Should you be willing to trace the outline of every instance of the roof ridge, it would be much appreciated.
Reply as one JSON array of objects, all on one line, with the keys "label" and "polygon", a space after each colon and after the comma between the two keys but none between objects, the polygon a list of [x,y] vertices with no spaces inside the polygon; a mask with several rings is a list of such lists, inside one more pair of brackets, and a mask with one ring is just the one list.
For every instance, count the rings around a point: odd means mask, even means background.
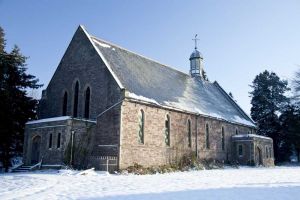
[{"label": "roof ridge", "polygon": [[148,57],[135,52],[127,49],[125,48],[110,42],[102,39],[99,39],[98,37],[91,35],[89,36],[93,39],[95,39],[101,41],[110,45],[118,48],[133,54],[141,57],[145,59],[156,63],[163,66],[171,69],[172,70],[176,71],[185,75],[189,76],[189,74],[181,71],[172,67],[172,66],[165,64],[161,63],[158,61]]}]

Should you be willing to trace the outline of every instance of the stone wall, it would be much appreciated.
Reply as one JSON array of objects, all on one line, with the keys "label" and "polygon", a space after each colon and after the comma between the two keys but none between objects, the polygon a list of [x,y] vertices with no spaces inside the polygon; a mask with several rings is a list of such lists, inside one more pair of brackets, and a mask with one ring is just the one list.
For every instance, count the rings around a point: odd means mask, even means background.
[{"label": "stone wall", "polygon": [[[233,139],[232,146],[233,150],[232,153],[234,162],[236,162],[242,165],[253,165],[274,166],[274,165],[273,142],[271,138],[256,137],[252,136],[245,135],[244,137],[234,138]],[[239,145],[243,145],[243,155],[239,155],[238,151]],[[258,155],[261,154],[260,156]]]},{"label": "stone wall", "polygon": [[67,116],[73,116],[74,92],[76,81],[78,81],[79,85],[78,108],[78,114],[77,118],[84,118],[84,112],[85,92],[88,86],[90,89],[90,119],[96,119],[97,115],[116,102],[114,96],[120,96],[121,91],[116,82],[113,78],[105,65],[92,45],[82,29],[79,27],[72,39],[51,80],[47,88],[43,93],[39,108],[39,119],[61,116],[62,115],[63,99],[64,93],[68,92],[67,111]]},{"label": "stone wall", "polygon": [[[98,170],[106,170],[106,165],[103,164],[107,162],[101,158],[114,157],[118,160],[119,153],[120,133],[120,116],[121,104],[116,104],[115,106],[107,111],[97,118],[97,125],[95,135],[93,139],[93,144],[91,156],[89,158],[89,166],[94,168]],[[119,165],[109,166],[109,172],[117,169]],[[113,162],[117,164],[119,162]]]},{"label": "stone wall", "polygon": [[[84,159],[91,150],[92,139],[95,129],[95,122],[88,121],[75,119],[64,120],[38,123],[31,124],[27,124],[25,129],[24,148],[24,154],[23,160],[26,165],[31,165],[32,151],[32,143],[34,138],[38,136],[41,137],[39,161],[42,160],[44,165],[69,165],[71,164],[78,168],[84,167],[86,163]],[[70,162],[71,144],[71,134],[74,130],[73,151],[73,162]],[[59,132],[61,135],[59,148],[57,143],[58,141],[58,136]],[[50,148],[49,147],[50,134],[52,134],[52,144]]]},{"label": "stone wall", "polygon": [[[169,164],[178,162],[182,157],[182,156],[196,151],[196,118],[197,118],[198,157],[202,159],[214,159],[222,161],[231,161],[231,136],[236,133],[236,128],[239,133],[247,133],[253,131],[250,128],[233,124],[227,122],[201,116],[195,117],[195,115],[183,112],[163,108],[148,104],[145,104],[131,100],[125,100],[121,109],[121,128],[119,164],[121,169],[137,163],[146,167]],[[144,140],[144,144],[141,144],[138,139],[138,115],[141,109],[144,111],[145,115]],[[170,139],[170,146],[167,146],[164,141],[164,136],[165,120],[167,113],[170,117],[171,124]],[[189,118],[191,120],[192,134],[192,144],[190,148],[188,145],[188,139],[187,122]],[[205,145],[205,124],[209,125],[210,148],[208,150]],[[222,126],[224,127],[225,139],[225,150],[222,150],[221,135]]]}]

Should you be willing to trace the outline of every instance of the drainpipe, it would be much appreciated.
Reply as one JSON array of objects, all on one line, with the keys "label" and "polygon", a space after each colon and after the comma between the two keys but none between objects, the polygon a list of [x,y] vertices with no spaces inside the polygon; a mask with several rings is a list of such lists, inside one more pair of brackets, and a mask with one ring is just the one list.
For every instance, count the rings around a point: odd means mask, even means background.
[{"label": "drainpipe", "polygon": [[196,140],[195,146],[196,152],[196,158],[198,158],[198,129],[197,125],[198,119],[198,115],[196,115],[195,125],[196,133],[196,138],[195,136]]},{"label": "drainpipe", "polygon": [[72,166],[73,160],[73,153],[74,139],[74,135],[75,131],[73,129],[71,132],[71,149],[70,162],[70,166]]}]

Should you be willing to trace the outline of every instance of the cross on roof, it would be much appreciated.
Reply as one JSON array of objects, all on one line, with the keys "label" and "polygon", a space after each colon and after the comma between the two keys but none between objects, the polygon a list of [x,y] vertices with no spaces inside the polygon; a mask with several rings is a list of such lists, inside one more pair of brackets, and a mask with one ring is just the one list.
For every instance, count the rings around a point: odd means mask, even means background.
[{"label": "cross on roof", "polygon": [[195,44],[195,49],[197,49],[197,40],[200,40],[197,38],[197,34],[196,34],[194,39],[191,40],[194,40]]}]

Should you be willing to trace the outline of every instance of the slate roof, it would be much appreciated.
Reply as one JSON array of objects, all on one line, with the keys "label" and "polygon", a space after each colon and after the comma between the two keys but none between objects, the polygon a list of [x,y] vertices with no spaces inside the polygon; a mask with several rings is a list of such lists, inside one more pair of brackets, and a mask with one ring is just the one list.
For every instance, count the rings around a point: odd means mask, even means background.
[{"label": "slate roof", "polygon": [[193,78],[189,75],[130,51],[89,35],[91,41],[120,86],[125,88],[129,93],[129,97],[136,99],[145,101],[163,106],[172,107],[178,109],[203,115],[249,126],[255,126],[253,121],[229,96],[219,85],[217,82],[212,83],[196,77]]}]

